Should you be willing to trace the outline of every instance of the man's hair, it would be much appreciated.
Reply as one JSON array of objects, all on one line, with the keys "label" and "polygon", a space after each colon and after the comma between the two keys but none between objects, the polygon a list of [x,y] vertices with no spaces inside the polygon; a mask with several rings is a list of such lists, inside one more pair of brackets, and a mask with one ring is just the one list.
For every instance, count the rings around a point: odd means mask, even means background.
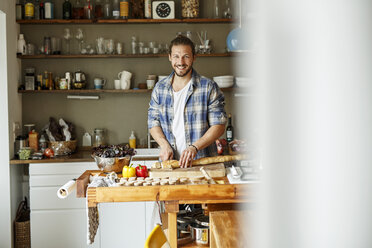
[{"label": "man's hair", "polygon": [[195,46],[193,42],[188,38],[182,35],[178,35],[176,38],[171,41],[169,49],[169,53],[170,55],[172,51],[172,47],[176,45],[186,45],[191,47],[192,53],[194,57],[195,55]]}]

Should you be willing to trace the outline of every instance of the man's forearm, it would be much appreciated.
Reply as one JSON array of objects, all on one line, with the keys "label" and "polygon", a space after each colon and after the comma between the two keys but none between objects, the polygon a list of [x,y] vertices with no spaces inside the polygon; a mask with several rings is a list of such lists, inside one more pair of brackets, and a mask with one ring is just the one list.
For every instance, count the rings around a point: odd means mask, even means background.
[{"label": "man's forearm", "polygon": [[197,147],[199,151],[200,150],[203,149],[207,147],[217,140],[221,135],[223,135],[225,129],[225,125],[223,124],[219,125],[215,125],[210,127],[207,131],[200,139],[193,143],[193,145]]},{"label": "man's forearm", "polygon": [[153,127],[150,129],[150,133],[151,135],[161,148],[162,147],[166,147],[164,146],[170,145],[169,144],[161,128],[162,127],[157,126],[155,127]]}]

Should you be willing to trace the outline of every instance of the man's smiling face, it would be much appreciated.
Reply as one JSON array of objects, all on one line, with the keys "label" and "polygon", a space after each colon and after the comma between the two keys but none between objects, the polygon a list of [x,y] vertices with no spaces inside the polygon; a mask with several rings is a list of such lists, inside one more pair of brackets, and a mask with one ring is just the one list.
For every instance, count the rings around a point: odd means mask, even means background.
[{"label": "man's smiling face", "polygon": [[171,54],[169,56],[169,60],[175,72],[178,77],[183,77],[191,73],[194,58],[191,47],[187,45],[174,45],[172,48]]}]

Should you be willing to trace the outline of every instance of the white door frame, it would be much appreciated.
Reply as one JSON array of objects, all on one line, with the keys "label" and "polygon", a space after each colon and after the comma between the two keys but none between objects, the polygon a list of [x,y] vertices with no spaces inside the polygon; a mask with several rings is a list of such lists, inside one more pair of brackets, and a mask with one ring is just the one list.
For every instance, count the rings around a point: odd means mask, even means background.
[{"label": "white door frame", "polygon": [[9,153],[9,143],[8,120],[9,119],[8,112],[8,76],[7,71],[8,67],[7,64],[7,46],[6,23],[6,14],[0,10],[0,131],[0,166],[1,170],[0,177],[0,189],[1,187],[0,196],[1,201],[0,208],[0,247],[12,247],[12,228],[11,213],[10,180]]}]

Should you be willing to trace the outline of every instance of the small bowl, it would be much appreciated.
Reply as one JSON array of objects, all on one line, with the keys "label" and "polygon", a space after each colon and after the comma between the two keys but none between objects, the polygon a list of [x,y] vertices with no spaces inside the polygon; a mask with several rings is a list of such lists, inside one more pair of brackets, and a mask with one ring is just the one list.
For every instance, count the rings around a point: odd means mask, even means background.
[{"label": "small bowl", "polygon": [[228,88],[233,86],[234,82],[234,77],[229,75],[225,76],[221,76],[213,77],[213,79],[217,84],[220,88]]},{"label": "small bowl", "polygon": [[92,156],[96,163],[99,169],[104,172],[113,172],[120,173],[125,165],[129,165],[130,159],[132,157],[128,156],[124,157],[104,158],[93,155]]},{"label": "small bowl", "polygon": [[243,88],[247,88],[251,86],[252,86],[253,83],[251,79],[247,77],[236,77],[235,79],[237,87]]}]

